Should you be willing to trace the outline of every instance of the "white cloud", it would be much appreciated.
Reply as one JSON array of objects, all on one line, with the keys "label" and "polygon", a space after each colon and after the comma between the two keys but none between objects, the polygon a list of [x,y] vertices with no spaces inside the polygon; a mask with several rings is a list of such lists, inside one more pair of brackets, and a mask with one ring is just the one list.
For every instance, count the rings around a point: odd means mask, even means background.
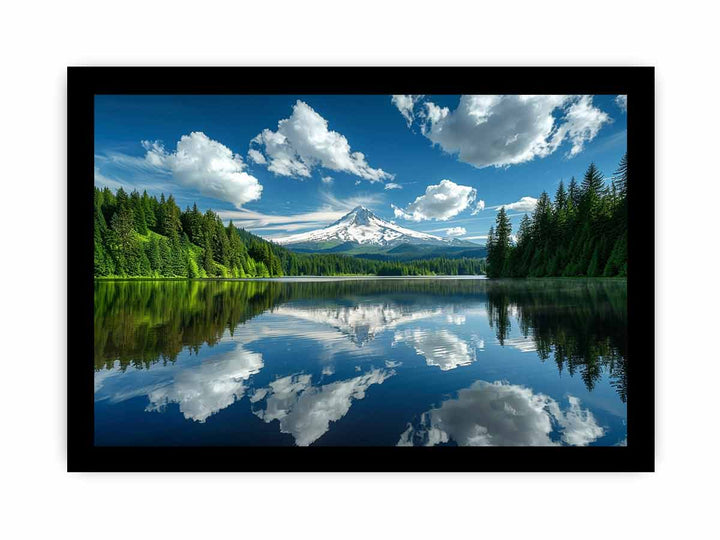
[{"label": "white cloud", "polygon": [[582,150],[584,143],[593,139],[604,124],[610,122],[609,116],[592,104],[592,96],[534,95],[463,95],[455,111],[426,102],[422,117],[421,132],[448,153],[457,154],[459,160],[479,168],[491,166],[501,167],[526,162],[538,157],[544,157],[554,152],[565,139],[573,144],[568,156],[573,156]]},{"label": "white cloud", "polygon": [[554,137],[557,141],[561,141],[567,137],[573,145],[568,153],[569,157],[575,156],[582,151],[585,143],[594,139],[603,125],[610,122],[610,117],[604,112],[593,106],[592,100],[592,96],[585,95],[576,100],[566,109],[565,118],[565,122],[560,125]]},{"label": "white cloud", "polygon": [[233,210],[221,210],[217,212],[221,219],[226,223],[232,220],[235,226],[249,230],[276,230],[293,231],[322,228],[344,216],[350,210],[358,206],[372,207],[379,204],[383,199],[383,194],[361,195],[339,199],[328,192],[324,192],[319,195],[323,204],[318,210],[291,215],[266,214],[259,212],[245,209]]},{"label": "white cloud", "polygon": [[615,102],[620,109],[624,112],[628,111],[627,110],[627,95],[619,95],[615,97]]},{"label": "white cloud", "polygon": [[425,194],[418,197],[404,209],[392,205],[395,217],[414,221],[418,221],[434,219],[442,221],[452,218],[467,208],[476,199],[476,191],[473,187],[459,185],[445,178],[440,184],[427,186]]},{"label": "white cloud", "polygon": [[537,203],[537,199],[529,196],[525,196],[518,201],[511,203],[500,205],[493,207],[494,209],[499,210],[504,207],[506,211],[517,211],[522,213],[526,213],[533,212],[535,208]]},{"label": "white cloud", "polygon": [[249,149],[248,152],[248,158],[255,163],[260,164],[266,164],[267,162],[263,154],[257,150],[253,149]]},{"label": "white cloud", "polygon": [[335,367],[331,365],[326,365],[328,366],[324,366],[321,373],[325,376],[330,376],[334,374],[335,372]]},{"label": "white cloud", "polygon": [[328,431],[331,423],[340,420],[349,410],[353,400],[363,399],[369,387],[375,384],[381,384],[396,372],[376,369],[362,375],[351,379],[340,381],[317,387],[311,385],[311,376],[306,374],[290,376],[275,380],[266,388],[259,391],[257,400],[254,395],[251,401],[256,402],[266,399],[265,408],[254,411],[257,416],[268,423],[278,420],[281,432],[291,434],[298,446],[309,446]]},{"label": "white cloud", "polygon": [[457,226],[459,227],[452,227],[445,230],[446,235],[454,237],[458,236],[462,236],[466,234],[467,232],[465,228],[461,227]]},{"label": "white cloud", "polygon": [[567,445],[584,446],[604,435],[604,429],[598,425],[591,411],[580,409],[580,400],[569,395],[570,408],[563,412],[555,400],[543,394],[535,394],[530,388],[501,382],[490,383],[478,380],[471,387],[458,391],[458,398],[447,400],[439,407],[422,414],[417,425],[410,424],[398,442],[398,446],[424,445],[429,446],[454,441],[461,446],[556,446],[561,444],[550,437],[555,423],[560,433],[561,441]]},{"label": "white cloud", "polygon": [[484,210],[485,208],[485,201],[483,200],[478,200],[476,204],[475,209],[472,211],[471,215],[475,215]]},{"label": "white cloud", "polygon": [[323,176],[322,175],[321,180],[323,184],[328,184],[328,185],[333,183],[333,178],[330,176]]},{"label": "white cloud", "polygon": [[193,132],[188,135],[183,135],[177,143],[175,152],[167,152],[160,142],[141,141],[147,152],[144,159],[152,166],[169,170],[175,180],[181,185],[196,189],[206,196],[230,202],[239,208],[251,201],[259,199],[263,189],[258,180],[244,171],[245,165],[241,157],[219,142],[211,139],[201,132]]},{"label": "white cloud", "polygon": [[102,187],[106,187],[115,190],[122,188],[128,191],[130,191],[135,188],[129,184],[116,180],[110,178],[102,174],[99,168],[96,165],[94,168],[94,182],[95,186]]},{"label": "white cloud", "polygon": [[385,190],[402,189],[403,187],[402,185],[395,183],[391,182],[386,184],[385,185]]},{"label": "white cloud", "polygon": [[298,100],[294,106],[292,115],[288,118],[279,121],[277,131],[265,129],[252,140],[251,144],[264,148],[269,170],[278,175],[296,177],[309,177],[313,168],[319,166],[332,170],[355,175],[372,182],[393,179],[392,175],[380,169],[376,169],[369,166],[362,152],[352,152],[348,141],[342,134],[328,129],[328,121],[303,101]]},{"label": "white cloud", "polygon": [[240,228],[251,229],[278,229],[293,230],[299,228],[305,228],[318,226],[322,226],[339,219],[346,214],[345,210],[337,210],[325,209],[292,215],[277,215],[265,214],[250,210],[243,209],[239,210],[221,210],[217,212],[220,218],[225,222],[232,220],[235,225]]},{"label": "white cloud", "polygon": [[475,236],[470,236],[464,237],[461,239],[466,240],[485,240],[487,239],[487,235],[479,235]]},{"label": "white cloud", "polygon": [[244,381],[261,370],[263,366],[262,356],[258,353],[248,351],[239,346],[232,351],[207,360],[197,366],[179,370],[171,383],[151,391],[148,395],[150,402],[146,409],[147,411],[162,410],[168,403],[178,403],[180,410],[184,417],[201,423],[214,413],[231,405],[237,400],[243,397],[245,390]]},{"label": "white cloud", "polygon": [[364,206],[371,209],[380,204],[384,201],[385,194],[381,193],[367,194],[362,194],[349,197],[338,198],[328,191],[325,191],[320,194],[320,198],[326,207],[334,209],[345,210],[345,213],[359,206]]},{"label": "white cloud", "polygon": [[397,108],[405,119],[409,128],[411,126],[414,120],[414,105],[424,96],[420,95],[392,95],[391,101]]},{"label": "white cloud", "polygon": [[419,329],[399,331],[394,334],[393,346],[398,343],[406,343],[413,347],[417,353],[425,358],[427,365],[439,367],[443,372],[471,364],[476,358],[474,348],[469,347],[467,343],[454,334],[446,330],[431,331]]}]

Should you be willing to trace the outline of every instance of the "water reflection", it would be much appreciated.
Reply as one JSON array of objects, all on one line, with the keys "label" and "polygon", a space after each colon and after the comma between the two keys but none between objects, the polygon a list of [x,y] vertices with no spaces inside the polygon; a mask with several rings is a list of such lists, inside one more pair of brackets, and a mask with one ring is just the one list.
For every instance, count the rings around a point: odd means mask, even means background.
[{"label": "water reflection", "polygon": [[233,351],[211,358],[196,366],[179,370],[170,383],[154,389],[148,395],[150,403],[147,407],[146,411],[161,411],[170,403],[177,403],[181,412],[185,418],[203,423],[209,416],[241,399],[245,392],[245,382],[253,375],[258,373],[263,366],[262,355],[250,352],[238,346]]},{"label": "water reflection", "polygon": [[[116,427],[124,424],[131,433],[143,422],[177,415],[196,428],[174,426],[174,440],[205,444],[203,425],[223,426],[213,444],[311,444],[316,443],[402,445],[568,445],[613,444],[623,440],[627,381],[626,285],[622,280],[390,280],[295,282],[237,281],[98,282],[95,286],[95,353],[96,433],[98,440],[122,445]],[[142,443],[163,444],[151,428],[137,436]],[[348,414],[360,399],[371,417]],[[332,438],[339,424],[345,439]]]},{"label": "water reflection", "polygon": [[531,337],[538,355],[544,361],[552,358],[561,374],[565,369],[572,376],[578,372],[588,389],[592,390],[605,369],[610,375],[612,383],[623,401],[627,399],[627,294],[625,282],[609,281],[563,280],[506,280],[492,283],[487,289],[489,321],[496,331],[497,340],[504,345],[515,318],[524,337]]},{"label": "water reflection", "polygon": [[445,371],[471,364],[476,358],[475,347],[460,338],[446,329],[431,331],[418,329],[395,332],[393,344],[406,343],[414,348],[417,353],[425,358],[428,366],[436,366]]},{"label": "water reflection", "polygon": [[[410,424],[399,440],[398,446],[422,445],[427,446],[453,442],[461,446],[554,446],[562,443],[577,446],[585,446],[604,435],[604,429],[598,425],[594,416],[589,410],[581,408],[579,399],[568,396],[569,406],[562,410],[557,401],[543,394],[535,394],[530,388],[500,382],[490,383],[478,380],[470,387],[459,391],[457,398],[444,401],[440,407],[423,413],[415,425]],[[560,440],[551,438],[552,432],[559,432]]]},{"label": "water reflection", "polygon": [[354,343],[361,346],[373,340],[378,334],[401,325],[431,317],[443,311],[441,309],[413,311],[408,306],[394,306],[386,304],[361,305],[319,309],[304,307],[282,307],[274,309],[274,313],[330,326],[345,334]]},{"label": "water reflection", "polygon": [[396,373],[392,371],[375,369],[361,376],[320,386],[312,386],[311,376],[306,374],[297,374],[273,381],[268,387],[257,390],[250,400],[252,403],[264,402],[265,408],[253,410],[257,416],[268,423],[278,420],[281,433],[290,433],[298,446],[308,446],[328,431],[331,422],[335,422],[347,414],[353,401],[363,399],[370,386],[381,383]]}]

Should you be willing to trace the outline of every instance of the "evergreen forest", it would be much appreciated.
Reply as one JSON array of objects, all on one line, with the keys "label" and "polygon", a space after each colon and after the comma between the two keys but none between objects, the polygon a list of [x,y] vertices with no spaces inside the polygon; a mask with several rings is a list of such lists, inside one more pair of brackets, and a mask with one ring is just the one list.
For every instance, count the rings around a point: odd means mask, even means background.
[{"label": "evergreen forest", "polygon": [[231,222],[226,226],[217,214],[211,210],[200,212],[195,204],[181,212],[172,195],[156,197],[134,191],[129,194],[121,188],[114,193],[108,188],[100,189],[96,187],[94,195],[94,276],[102,278],[242,278],[294,276],[378,275],[383,276],[424,275],[473,275],[485,273],[485,260],[478,258],[435,258],[412,261],[385,261],[357,258],[345,255],[296,253],[236,227]]},{"label": "evergreen forest", "polygon": [[567,187],[561,181],[552,200],[545,191],[540,196],[532,216],[525,215],[520,224],[516,239],[513,241],[511,223],[505,208],[501,208],[497,216],[495,226],[489,230],[487,244],[487,273],[489,277],[548,277],[552,276],[627,277],[627,193],[628,177],[627,154],[625,154],[611,180],[607,182],[596,166],[591,162],[580,184],[573,177]]}]

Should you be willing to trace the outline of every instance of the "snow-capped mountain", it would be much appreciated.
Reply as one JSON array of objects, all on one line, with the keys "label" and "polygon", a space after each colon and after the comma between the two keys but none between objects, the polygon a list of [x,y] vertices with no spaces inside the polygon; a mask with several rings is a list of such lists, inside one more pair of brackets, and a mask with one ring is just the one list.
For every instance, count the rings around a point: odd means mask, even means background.
[{"label": "snow-capped mountain", "polygon": [[336,222],[325,228],[280,238],[273,238],[276,243],[290,247],[301,245],[321,245],[324,249],[343,244],[355,244],[361,246],[381,246],[387,248],[403,244],[449,246],[475,245],[465,241],[441,237],[408,229],[379,218],[368,209],[362,206],[358,206]]}]

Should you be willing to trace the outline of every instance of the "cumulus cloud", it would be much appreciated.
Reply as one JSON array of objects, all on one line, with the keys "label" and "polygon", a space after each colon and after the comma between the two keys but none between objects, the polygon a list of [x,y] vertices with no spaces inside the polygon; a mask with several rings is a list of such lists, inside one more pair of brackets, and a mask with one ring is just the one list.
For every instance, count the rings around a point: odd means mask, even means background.
[{"label": "cumulus cloud", "polygon": [[178,403],[180,410],[184,417],[202,423],[214,413],[231,405],[237,400],[243,397],[245,392],[245,381],[251,376],[259,372],[263,365],[263,360],[261,354],[248,351],[239,346],[235,350],[208,360],[195,367],[180,370],[171,383],[151,391],[148,395],[150,403],[145,410],[152,411],[162,410],[168,403]]},{"label": "cumulus cloud", "polygon": [[485,209],[485,201],[483,200],[477,200],[475,207],[476,208],[472,211],[471,215],[475,215],[479,213]]},{"label": "cumulus cloud", "polygon": [[417,353],[425,358],[427,365],[439,367],[442,371],[446,371],[470,364],[476,360],[475,349],[454,334],[446,330],[431,331],[420,329],[397,331],[394,336],[393,345],[400,343],[406,343],[414,348]]},{"label": "cumulus cloud", "polygon": [[432,219],[442,221],[448,220],[468,208],[475,200],[477,193],[474,188],[456,184],[450,180],[444,179],[439,184],[427,186],[425,194],[418,197],[404,209],[392,205],[395,217],[418,222]]},{"label": "cumulus cloud", "polygon": [[251,148],[248,152],[248,158],[255,163],[260,164],[266,164],[267,162],[263,154],[257,150]]},{"label": "cumulus cloud", "polygon": [[585,143],[594,139],[603,125],[610,122],[610,117],[604,112],[594,106],[592,96],[585,95],[572,103],[566,110],[564,120],[553,137],[558,143],[566,138],[571,142],[572,146],[568,154],[571,157],[576,155],[582,151]]},{"label": "cumulus cloud", "polygon": [[175,152],[168,152],[160,142],[141,141],[146,151],[145,160],[154,167],[167,169],[178,183],[184,186],[196,189],[206,196],[230,202],[240,209],[244,204],[261,198],[262,186],[256,178],[244,172],[245,164],[240,156],[221,143],[210,138],[202,132],[193,132],[188,135],[183,135],[177,143]]},{"label": "cumulus cloud", "polygon": [[411,126],[414,120],[414,105],[424,96],[420,95],[392,95],[391,100],[392,104],[395,105],[400,112],[409,127]]},{"label": "cumulus cloud", "polygon": [[385,185],[385,190],[402,189],[403,187],[402,185],[395,183],[391,182],[386,184]]},{"label": "cumulus cloud", "polygon": [[620,109],[624,112],[628,111],[627,110],[627,95],[619,95],[615,97],[615,102]]},{"label": "cumulus cloud", "polygon": [[[542,394],[535,394],[530,388],[501,382],[490,383],[478,380],[471,387],[458,391],[458,398],[446,400],[440,407],[423,413],[416,425],[410,424],[400,437],[398,446],[426,445],[431,446],[452,441],[461,446],[556,446],[562,444],[584,446],[604,435],[604,429],[598,424],[590,410],[581,409],[579,400],[573,396],[568,397],[570,405],[564,412],[554,399]],[[550,437],[556,426],[560,434],[560,442]]]},{"label": "cumulus cloud", "polygon": [[255,403],[265,400],[265,408],[254,411],[257,416],[268,423],[278,420],[281,432],[291,434],[297,446],[309,446],[329,430],[331,422],[337,421],[348,413],[353,400],[363,399],[370,386],[382,383],[396,372],[392,371],[375,369],[365,374],[351,379],[340,381],[317,387],[311,385],[311,376],[306,374],[289,376],[273,381],[268,388],[260,389],[250,400]]},{"label": "cumulus cloud", "polygon": [[448,153],[457,154],[459,160],[479,168],[492,166],[499,167],[522,163],[551,154],[566,140],[572,144],[569,156],[573,156],[581,151],[585,143],[593,139],[604,124],[611,122],[609,116],[594,105],[592,96],[534,95],[463,95],[455,111],[428,101],[424,103],[424,109],[413,117],[421,118],[421,133]]},{"label": "cumulus cloud", "polygon": [[455,227],[447,228],[445,231],[446,235],[454,237],[461,236],[465,235],[467,232],[465,228],[463,227],[457,226],[459,227]]},{"label": "cumulus cloud", "polygon": [[372,182],[393,179],[392,175],[380,169],[370,167],[363,152],[352,152],[349,142],[342,134],[328,129],[328,121],[303,101],[298,100],[294,106],[292,115],[288,118],[279,121],[276,132],[266,128],[252,140],[250,144],[264,150],[263,158],[268,162],[268,170],[278,175],[294,177],[309,177],[313,168],[319,166],[332,170],[355,175]]},{"label": "cumulus cloud", "polygon": [[526,196],[515,202],[499,205],[492,208],[499,210],[504,207],[506,211],[515,211],[528,213],[533,212],[535,208],[537,203],[537,198]]},{"label": "cumulus cloud", "polygon": [[330,176],[322,176],[321,179],[322,183],[325,184],[332,184],[333,182],[333,178]]}]

